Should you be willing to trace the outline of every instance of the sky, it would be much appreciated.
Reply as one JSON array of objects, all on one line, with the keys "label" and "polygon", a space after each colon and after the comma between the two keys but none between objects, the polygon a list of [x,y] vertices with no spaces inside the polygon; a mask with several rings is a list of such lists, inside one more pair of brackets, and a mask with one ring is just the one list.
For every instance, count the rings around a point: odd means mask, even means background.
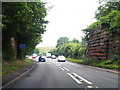
[{"label": "sky", "polygon": [[43,36],[42,40],[44,41],[42,42],[41,42],[36,46],[39,47],[55,47],[57,43],[57,40],[61,37],[67,37],[70,39],[68,40],[73,40],[75,38],[79,40],[80,42],[84,34],[82,31],[82,29],[84,29],[91,24],[97,20],[94,19],[95,15],[95,11],[96,11],[99,4],[97,0],[42,0],[43,2],[47,1],[49,3],[45,5],[47,6],[45,7],[53,6],[53,7],[49,12],[48,10],[48,14],[45,19],[49,21],[49,25],[48,23],[46,29],[47,31],[41,36]]}]

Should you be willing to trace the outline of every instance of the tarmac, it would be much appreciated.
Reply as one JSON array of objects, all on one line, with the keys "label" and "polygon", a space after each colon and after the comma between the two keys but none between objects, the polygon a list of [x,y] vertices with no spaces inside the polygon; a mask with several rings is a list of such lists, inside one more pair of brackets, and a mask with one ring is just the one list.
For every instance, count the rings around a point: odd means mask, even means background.
[{"label": "tarmac", "polygon": [[[35,61],[30,65],[28,66],[16,71],[6,75],[2,77],[2,88],[3,88],[15,81],[25,75],[29,72],[35,68],[37,61]],[[114,73],[119,74],[119,72],[114,70],[105,69],[91,66],[90,67],[101,70]]]},{"label": "tarmac", "polygon": [[20,78],[26,74],[30,71],[35,68],[36,62],[35,60],[33,63],[28,66],[24,67],[19,70],[12,72],[4,76],[2,76],[2,88],[3,88],[10,84],[16,80]]}]

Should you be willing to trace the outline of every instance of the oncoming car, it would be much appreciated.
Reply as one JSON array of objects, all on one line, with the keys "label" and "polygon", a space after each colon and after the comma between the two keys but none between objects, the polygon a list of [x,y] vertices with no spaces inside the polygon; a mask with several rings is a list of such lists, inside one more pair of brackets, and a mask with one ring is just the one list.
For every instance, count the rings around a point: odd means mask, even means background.
[{"label": "oncoming car", "polygon": [[39,62],[45,62],[46,61],[45,56],[40,56],[39,58]]},{"label": "oncoming car", "polygon": [[65,62],[65,57],[63,56],[58,56],[57,60],[58,58],[58,62]]}]

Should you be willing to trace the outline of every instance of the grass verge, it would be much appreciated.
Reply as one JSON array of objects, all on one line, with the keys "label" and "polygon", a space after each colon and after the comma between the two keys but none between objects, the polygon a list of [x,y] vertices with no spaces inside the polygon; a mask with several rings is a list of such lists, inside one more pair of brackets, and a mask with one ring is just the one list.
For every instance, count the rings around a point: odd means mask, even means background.
[{"label": "grass verge", "polygon": [[120,72],[120,64],[119,66],[120,61],[118,60],[114,61],[110,60],[97,60],[86,58],[81,59],[83,60],[69,58],[66,58],[67,61],[70,61],[76,63],[82,64],[89,65],[102,68],[110,69],[119,70]]},{"label": "grass verge", "polygon": [[6,75],[7,74],[15,71],[27,66],[31,65],[33,62],[34,61],[30,59],[26,59],[23,61],[17,60],[10,62],[3,61],[2,64],[2,75]]}]

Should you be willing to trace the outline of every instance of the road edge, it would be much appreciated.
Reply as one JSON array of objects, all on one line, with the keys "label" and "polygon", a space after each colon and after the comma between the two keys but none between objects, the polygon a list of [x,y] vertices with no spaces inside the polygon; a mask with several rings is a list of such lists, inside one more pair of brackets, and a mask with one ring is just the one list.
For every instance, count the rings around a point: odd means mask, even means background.
[{"label": "road edge", "polygon": [[29,72],[33,69],[35,68],[36,64],[36,62],[34,62],[32,67],[23,73],[19,76],[15,78],[9,82],[2,86],[2,88],[4,88],[10,84],[17,80]]},{"label": "road edge", "polygon": [[[101,68],[88,65],[77,63],[73,62],[73,63],[83,65],[93,68],[99,70],[109,72],[117,74],[119,74],[120,72],[118,71],[113,70],[109,69]],[[67,62],[71,62],[73,61],[69,61]]]}]

